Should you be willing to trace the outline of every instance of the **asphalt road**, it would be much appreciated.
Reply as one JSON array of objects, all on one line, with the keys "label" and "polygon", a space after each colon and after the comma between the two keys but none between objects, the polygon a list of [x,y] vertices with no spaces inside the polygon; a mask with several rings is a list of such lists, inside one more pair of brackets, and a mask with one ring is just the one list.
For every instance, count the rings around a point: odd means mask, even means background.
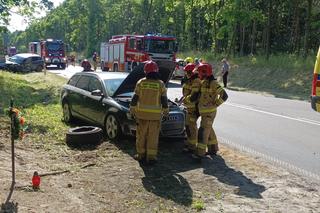
[{"label": "asphalt road", "polygon": [[[245,92],[239,92],[230,90],[226,90],[229,96],[229,98],[226,103],[219,107],[216,119],[214,123],[214,128],[220,142],[233,146],[237,148],[265,158],[278,164],[297,171],[306,175],[315,177],[320,181],[320,113],[314,112],[311,108],[310,103],[303,101],[290,100],[263,95]],[[173,100],[181,97],[181,87],[178,81],[170,81],[168,92],[168,97]],[[48,70],[51,72],[59,75],[68,78],[77,72],[82,70],[79,66],[74,67],[70,66],[65,70]]]}]

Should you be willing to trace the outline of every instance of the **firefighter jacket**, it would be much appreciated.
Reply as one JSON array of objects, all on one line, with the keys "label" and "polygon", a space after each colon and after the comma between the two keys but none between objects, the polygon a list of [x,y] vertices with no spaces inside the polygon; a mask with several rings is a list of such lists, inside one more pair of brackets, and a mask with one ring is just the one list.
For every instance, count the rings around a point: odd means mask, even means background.
[{"label": "firefighter jacket", "polygon": [[210,79],[206,79],[201,82],[200,96],[198,106],[200,115],[201,114],[205,114],[215,112],[217,107],[221,105],[227,98],[227,96],[224,90],[212,76]]},{"label": "firefighter jacket", "polygon": [[160,120],[162,115],[162,108],[168,112],[168,107],[166,87],[162,81],[157,79],[151,79],[143,78],[138,81],[135,88],[135,94],[132,100],[130,110],[134,112],[134,116],[139,119],[146,120]]},{"label": "firefighter jacket", "polygon": [[193,98],[199,94],[201,85],[201,81],[196,75],[195,77],[191,77],[190,81],[188,81],[188,85],[190,89],[187,91],[191,91],[188,94],[184,95],[185,99],[184,100],[184,104],[187,108],[188,109],[192,109],[192,110],[196,108],[197,100],[199,98]]}]

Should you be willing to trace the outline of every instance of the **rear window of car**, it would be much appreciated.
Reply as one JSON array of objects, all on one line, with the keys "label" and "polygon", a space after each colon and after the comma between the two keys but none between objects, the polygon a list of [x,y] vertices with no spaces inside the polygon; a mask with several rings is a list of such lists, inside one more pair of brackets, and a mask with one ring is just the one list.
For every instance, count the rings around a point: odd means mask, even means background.
[{"label": "rear window of car", "polygon": [[76,85],[76,87],[80,88],[81,89],[89,91],[88,90],[88,86],[90,78],[89,76],[81,76]]},{"label": "rear window of car", "polygon": [[79,75],[75,75],[71,77],[68,83],[70,85],[75,86],[80,76]]}]

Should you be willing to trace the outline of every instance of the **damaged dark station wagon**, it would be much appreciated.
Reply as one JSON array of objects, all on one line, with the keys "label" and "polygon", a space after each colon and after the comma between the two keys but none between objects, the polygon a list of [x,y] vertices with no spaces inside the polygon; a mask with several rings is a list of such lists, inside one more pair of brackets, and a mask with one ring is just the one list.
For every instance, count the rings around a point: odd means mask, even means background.
[{"label": "damaged dark station wagon", "polygon": [[[129,112],[129,105],[131,101],[136,83],[140,79],[144,77],[143,64],[141,64],[130,73],[120,72],[79,72],[72,76],[66,85],[64,85],[61,94],[61,102],[63,110],[63,114],[65,122],[69,122],[75,117],[93,124],[99,126],[103,127],[108,138],[114,140],[123,135],[135,135],[136,128],[136,124],[134,119]],[[175,103],[169,100],[169,116],[162,119],[160,136],[165,137],[184,137],[185,133],[185,115],[182,108]],[[173,69],[164,64],[158,63],[160,78],[167,84],[171,76]]]}]

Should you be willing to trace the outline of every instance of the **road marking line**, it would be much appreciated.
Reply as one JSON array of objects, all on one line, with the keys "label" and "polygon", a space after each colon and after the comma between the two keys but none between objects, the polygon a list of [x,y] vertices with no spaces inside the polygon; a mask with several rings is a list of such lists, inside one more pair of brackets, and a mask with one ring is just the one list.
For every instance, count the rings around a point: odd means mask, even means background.
[{"label": "road marking line", "polygon": [[255,109],[252,107],[238,104],[230,103],[226,102],[228,103],[224,103],[227,105],[239,108],[253,111],[261,113],[278,117],[285,118],[291,120],[297,121],[314,125],[320,126],[320,122],[303,118],[295,118],[279,114],[274,113],[261,110]]},{"label": "road marking line", "polygon": [[253,149],[249,148],[237,143],[234,143],[229,140],[222,137],[218,137],[220,143],[226,144],[237,149],[261,158],[266,160],[274,164],[290,170],[299,174],[306,176],[315,180],[320,181],[320,175],[316,174],[306,170],[300,168],[295,166],[294,165],[287,162],[282,161],[276,158],[259,152]]}]

